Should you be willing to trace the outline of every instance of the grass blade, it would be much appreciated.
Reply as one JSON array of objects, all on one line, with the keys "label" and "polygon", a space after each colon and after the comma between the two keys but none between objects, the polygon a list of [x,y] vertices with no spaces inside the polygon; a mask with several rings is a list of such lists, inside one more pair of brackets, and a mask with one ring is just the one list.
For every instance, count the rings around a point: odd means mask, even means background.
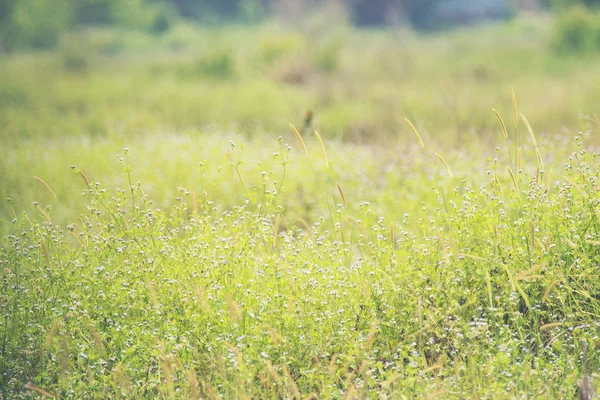
[{"label": "grass blade", "polygon": [[514,126],[517,127],[518,123],[518,119],[519,113],[518,113],[516,97],[515,92],[513,87],[511,87],[512,102],[514,119]]},{"label": "grass blade", "polygon": [[436,153],[435,152],[436,157],[441,161],[446,168],[447,171],[450,177],[453,178],[453,174],[449,166],[442,156],[440,154]]},{"label": "grass blade", "polygon": [[320,146],[325,160],[326,168],[329,169],[329,164],[328,159],[324,146],[322,139],[318,131],[315,130],[315,134]]},{"label": "grass blade", "polygon": [[494,108],[492,108],[492,110],[495,114],[501,127],[503,135],[505,139],[508,139],[508,136],[506,127],[503,120],[498,111]]},{"label": "grass blade", "polygon": [[412,130],[418,141],[422,149],[425,149],[424,143],[421,137],[416,128],[411,121],[407,118],[405,118],[405,120]]},{"label": "grass blade", "polygon": [[45,181],[38,177],[37,176],[33,176],[33,178],[43,184],[46,188],[52,195],[56,200],[57,197],[55,193],[52,189]]},{"label": "grass blade", "polygon": [[301,145],[304,150],[306,155],[308,156],[308,153],[307,148],[303,139],[302,138],[302,137],[298,131],[293,124],[290,123],[289,125],[301,144]]}]

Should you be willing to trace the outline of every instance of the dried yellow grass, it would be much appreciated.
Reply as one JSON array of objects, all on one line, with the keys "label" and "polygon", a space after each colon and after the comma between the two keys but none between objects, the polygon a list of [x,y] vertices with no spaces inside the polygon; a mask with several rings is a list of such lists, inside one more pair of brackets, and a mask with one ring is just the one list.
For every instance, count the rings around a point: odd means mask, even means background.
[{"label": "dried yellow grass", "polygon": [[337,357],[337,354],[335,354],[331,357],[330,361],[329,366],[330,379],[333,380],[335,375],[335,365]]},{"label": "dried yellow grass", "polygon": [[501,127],[503,135],[505,139],[508,139],[508,135],[506,127],[502,118],[498,111],[494,108],[492,108],[492,110],[495,114]]},{"label": "dried yellow grass", "polygon": [[193,370],[191,368],[188,372],[188,380],[189,390],[193,400],[198,400],[202,398],[200,394],[199,387],[199,383]]},{"label": "dried yellow grass", "polygon": [[273,232],[273,248],[277,248],[278,234],[279,234],[282,221],[282,217],[280,213],[276,215],[276,218],[274,223]]},{"label": "dried yellow grass", "polygon": [[514,126],[517,127],[518,123],[518,113],[516,97],[515,92],[513,87],[511,87],[512,102],[514,119]]},{"label": "dried yellow grass", "polygon": [[416,128],[413,124],[408,118],[404,118],[405,120],[412,130],[419,143],[421,148],[424,149],[425,149],[424,143],[419,133]]},{"label": "dried yellow grass", "polygon": [[342,201],[345,207],[346,205],[347,207],[347,202],[344,194],[342,189],[341,188],[339,184],[335,185],[337,186],[338,191],[340,194]]},{"label": "dried yellow grass", "polygon": [[293,398],[296,399],[302,399],[302,397],[297,385],[291,374],[285,364],[282,364],[282,368],[285,375],[289,383],[288,382],[289,389],[293,394]]},{"label": "dried yellow grass", "polygon": [[536,156],[539,166],[540,170],[543,172],[545,171],[545,167],[544,164],[534,132],[531,126],[526,118],[523,114],[520,114],[521,119],[522,119],[531,138],[534,145],[535,153],[536,151]]},{"label": "dried yellow grass", "polygon": [[46,264],[50,268],[52,263],[51,259],[46,242],[44,239],[41,239],[40,242],[41,246],[44,256]]},{"label": "dried yellow grass", "polygon": [[193,209],[194,217],[196,217],[197,218],[199,214],[198,209],[198,202],[196,192],[194,192],[196,191],[192,192],[193,205]]},{"label": "dried yellow grass", "polygon": [[512,181],[514,189],[517,195],[520,195],[520,191],[517,183],[516,178],[511,168],[509,167],[507,167],[508,171]]},{"label": "dried yellow grass", "polygon": [[81,171],[79,170],[77,171],[79,175],[84,181],[88,189],[90,188],[90,185],[89,180],[85,174]]},{"label": "dried yellow grass", "polygon": [[377,331],[378,325],[378,321],[374,321],[372,324],[366,339],[365,344],[365,349],[370,350],[372,347]]},{"label": "dried yellow grass", "polygon": [[545,303],[554,287],[556,287],[560,281],[559,280],[555,280],[555,281],[551,283],[545,291],[541,300],[543,304],[544,303]]},{"label": "dried yellow grass", "polygon": [[589,200],[589,196],[588,195],[581,186],[574,181],[568,177],[563,178],[572,185],[582,196],[585,200]]},{"label": "dried yellow grass", "polygon": [[230,320],[235,324],[239,324],[242,320],[242,312],[237,303],[231,298],[229,298],[228,303],[228,314],[229,312]]},{"label": "dried yellow grass", "polygon": [[301,218],[297,218],[297,220],[304,229],[308,232],[310,236],[313,236],[313,231],[309,224],[303,219]]},{"label": "dried yellow grass", "polygon": [[329,164],[328,159],[324,145],[321,137],[318,131],[315,130],[315,135],[320,146],[323,154],[327,170],[328,168],[329,170]]},{"label": "dried yellow grass", "polygon": [[42,208],[38,205],[40,204],[35,204],[36,209],[43,215],[46,220],[46,221],[51,222],[51,218],[49,214]]},{"label": "dried yellow grass", "polygon": [[100,335],[93,325],[90,324],[89,327],[91,333],[95,344],[98,349],[103,356],[106,356],[106,350],[101,337]]},{"label": "dried yellow grass", "polygon": [[42,179],[36,176],[33,176],[33,178],[43,184],[46,188],[52,195],[56,200],[57,197],[55,193],[49,185]]},{"label": "dried yellow grass", "polygon": [[267,370],[271,376],[272,376],[275,381],[277,385],[281,385],[281,380],[276,370],[273,366],[270,360],[267,360]]},{"label": "dried yellow grass", "polygon": [[307,148],[303,139],[302,138],[301,134],[299,132],[295,127],[293,124],[289,123],[290,126],[292,130],[296,136],[300,143],[306,155],[308,156],[308,153]]},{"label": "dried yellow grass", "polygon": [[275,348],[277,348],[284,342],[284,338],[277,332],[273,329],[273,328],[269,327],[267,329],[271,338],[273,344]]},{"label": "dried yellow grass", "polygon": [[55,399],[56,397],[45,390],[43,389],[30,384],[26,384],[25,387],[30,390],[34,391],[40,394],[45,397]]},{"label": "dried yellow grass", "polygon": [[453,174],[448,164],[444,159],[439,153],[434,153],[437,158],[442,162],[446,169],[450,177],[453,178]]},{"label": "dried yellow grass", "polygon": [[536,273],[538,272],[544,268],[544,265],[537,265],[535,266],[534,266],[528,270],[521,272],[515,276],[515,280],[518,281],[524,280],[539,279],[545,277],[542,275]]},{"label": "dried yellow grass", "polygon": [[561,322],[554,322],[556,323],[551,323],[545,324],[540,327],[540,330],[544,330],[549,329],[556,327],[561,326],[565,323]]}]

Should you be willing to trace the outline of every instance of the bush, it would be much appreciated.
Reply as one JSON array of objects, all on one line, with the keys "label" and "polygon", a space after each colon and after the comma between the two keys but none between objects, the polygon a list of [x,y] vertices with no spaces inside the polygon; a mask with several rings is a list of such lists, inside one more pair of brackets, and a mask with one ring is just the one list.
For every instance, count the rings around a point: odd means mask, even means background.
[{"label": "bush", "polygon": [[179,70],[179,77],[185,80],[201,77],[207,77],[219,79],[229,79],[234,75],[235,65],[235,59],[232,51],[227,48],[216,48],[209,53],[199,58],[190,65],[183,66]]},{"label": "bush", "polygon": [[315,50],[316,52],[314,58],[314,66],[319,70],[323,72],[332,72],[336,70],[339,62],[339,58],[344,46],[344,41],[340,38],[336,37],[334,38],[330,38],[320,45]]},{"label": "bush", "polygon": [[600,6],[600,0],[546,0],[543,2],[548,2],[553,8],[558,9],[567,9],[576,5],[580,5],[590,7],[595,7]]},{"label": "bush", "polygon": [[258,46],[259,60],[260,62],[270,66],[282,58],[295,54],[307,48],[308,46],[306,38],[297,33],[289,33],[277,32],[277,34],[270,34],[261,36]]},{"label": "bush", "polygon": [[88,69],[91,63],[91,56],[89,48],[89,43],[85,43],[83,39],[79,37],[70,37],[63,41],[61,51],[61,57],[63,66],[67,72],[85,73]]},{"label": "bush", "polygon": [[5,48],[23,47],[46,48],[53,47],[58,43],[61,33],[67,29],[71,20],[71,10],[68,2],[63,1],[45,0],[22,0],[11,2],[11,6],[7,8],[8,14],[0,18],[0,33],[1,37],[0,40]]},{"label": "bush", "polygon": [[156,35],[160,35],[166,32],[170,29],[171,25],[171,20],[167,14],[163,12],[159,12],[154,18],[149,28],[149,32]]},{"label": "bush", "polygon": [[581,5],[577,5],[570,8],[565,12],[560,14],[557,20],[554,30],[553,45],[556,50],[563,52],[575,52],[580,53],[600,50],[600,18],[598,13],[590,10]]},{"label": "bush", "polygon": [[107,25],[122,27],[130,29],[145,30],[155,34],[160,34],[168,30],[175,15],[174,7],[165,3],[143,0],[0,0],[0,50],[18,48],[52,48],[58,44],[62,35],[77,27]]}]

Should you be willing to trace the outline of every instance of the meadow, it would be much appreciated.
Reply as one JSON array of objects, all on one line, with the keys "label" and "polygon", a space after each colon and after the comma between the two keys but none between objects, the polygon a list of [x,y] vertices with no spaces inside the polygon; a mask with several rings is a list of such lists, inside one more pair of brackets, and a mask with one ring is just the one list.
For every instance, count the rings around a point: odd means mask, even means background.
[{"label": "meadow", "polygon": [[599,360],[600,153],[598,149],[598,55],[563,55],[552,49],[551,17],[538,17],[421,36],[404,29],[362,30],[316,18],[293,27],[276,21],[256,26],[200,28],[181,23],[160,38],[125,31],[95,29],[64,36],[57,50],[3,55],[0,64],[0,263],[0,398],[458,398],[574,398],[584,375],[595,385]]}]

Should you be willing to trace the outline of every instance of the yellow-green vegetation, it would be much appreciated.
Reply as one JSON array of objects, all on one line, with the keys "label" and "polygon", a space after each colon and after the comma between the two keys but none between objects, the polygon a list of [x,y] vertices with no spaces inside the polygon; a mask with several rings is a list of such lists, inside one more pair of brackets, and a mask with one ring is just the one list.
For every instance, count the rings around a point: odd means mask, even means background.
[{"label": "yellow-green vegetation", "polygon": [[588,371],[598,370],[600,207],[600,155],[597,151],[598,56],[562,56],[553,49],[551,21],[539,18],[422,37],[403,31],[359,31],[318,21],[290,30],[274,24],[209,30],[179,24],[159,39],[140,33],[94,30],[64,37],[59,51],[5,56],[0,65],[0,232],[0,398],[406,398],[573,398],[584,375],[583,348],[589,344]]}]

